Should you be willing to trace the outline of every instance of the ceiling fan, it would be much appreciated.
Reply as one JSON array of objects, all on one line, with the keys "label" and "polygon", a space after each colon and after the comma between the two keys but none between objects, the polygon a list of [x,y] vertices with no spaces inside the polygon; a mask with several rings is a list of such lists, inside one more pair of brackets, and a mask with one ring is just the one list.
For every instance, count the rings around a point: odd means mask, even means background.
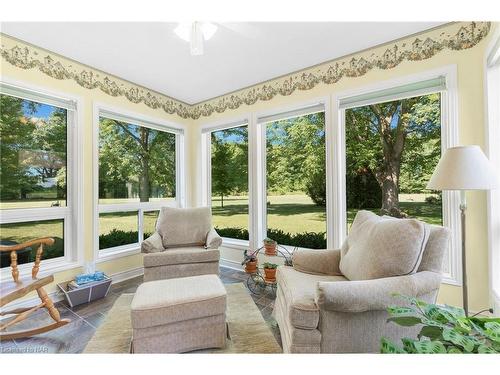
[{"label": "ceiling fan", "polygon": [[210,39],[216,32],[218,27],[214,24],[209,22],[202,22],[196,21],[191,23],[179,23],[174,30],[175,34],[182,39],[190,43],[190,51],[192,56],[203,55],[204,51],[204,42]]}]

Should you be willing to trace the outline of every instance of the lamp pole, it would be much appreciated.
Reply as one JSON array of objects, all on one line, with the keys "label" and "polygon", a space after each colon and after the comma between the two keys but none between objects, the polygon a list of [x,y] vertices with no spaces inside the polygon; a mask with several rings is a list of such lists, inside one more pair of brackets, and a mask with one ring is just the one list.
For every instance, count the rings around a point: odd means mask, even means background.
[{"label": "lamp pole", "polygon": [[461,220],[461,235],[462,257],[462,281],[463,303],[463,308],[466,316],[468,317],[468,288],[467,284],[466,259],[466,211],[467,207],[466,196],[466,191],[461,189],[460,193],[461,203],[460,202]]}]

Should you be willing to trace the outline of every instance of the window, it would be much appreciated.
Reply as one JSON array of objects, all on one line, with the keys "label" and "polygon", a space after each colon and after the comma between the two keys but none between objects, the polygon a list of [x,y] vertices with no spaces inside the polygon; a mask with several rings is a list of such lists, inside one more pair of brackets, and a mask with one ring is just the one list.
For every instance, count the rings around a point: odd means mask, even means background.
[{"label": "window", "polygon": [[350,108],[345,110],[346,174],[346,194],[348,227],[351,225],[357,211],[361,209],[369,210],[379,214],[400,217],[413,217],[432,224],[442,225],[443,219],[441,192],[427,191],[426,186],[439,160],[441,153],[441,114],[440,93],[432,94]]},{"label": "window", "polygon": [[[74,126],[76,115],[76,102],[1,83],[0,110],[1,115],[0,130],[0,211],[0,242],[5,245],[20,243],[40,237],[51,237],[55,239],[55,245],[45,247],[42,259],[52,259],[53,266],[74,261],[76,252],[69,249],[76,249],[76,235],[72,227],[76,213],[75,184],[71,183],[75,172],[76,148],[67,147],[72,143]],[[28,248],[18,253],[18,264],[27,264],[34,261],[35,248]],[[10,266],[10,253],[3,253],[1,259],[1,268]],[[21,272],[27,268],[23,267]]]},{"label": "window", "polygon": [[267,193],[266,208],[267,236],[275,240],[280,244],[308,248],[322,249],[326,248],[326,160],[325,137],[325,115],[323,110],[317,112],[264,122],[266,141],[266,181]]},{"label": "window", "polygon": [[98,238],[97,247],[103,255],[107,255],[137,249],[140,243],[154,232],[157,215],[162,206],[178,206],[180,201],[179,193],[179,147],[182,130],[143,120],[137,117],[131,117],[100,109],[99,112],[97,133],[98,141],[97,157],[98,161],[98,184],[97,191],[98,217],[96,217]]},{"label": "window", "polygon": [[221,237],[243,240],[249,240],[249,225],[248,209],[249,205],[248,188],[248,124],[210,132],[211,168],[211,201],[213,224]]},{"label": "window", "polygon": [[461,284],[459,194],[453,191],[440,192],[427,190],[426,185],[436,166],[443,149],[457,145],[458,141],[456,79],[456,67],[450,66],[416,76],[384,82],[344,95],[334,96],[334,105],[339,111],[339,121],[335,143],[337,151],[335,156],[344,162],[337,166],[334,182],[336,192],[335,225],[342,229],[339,233],[338,245],[343,241],[358,210],[365,209],[381,214],[399,217],[414,217],[429,223],[443,225],[451,229],[452,235],[448,252],[443,263],[444,282],[456,285]]}]

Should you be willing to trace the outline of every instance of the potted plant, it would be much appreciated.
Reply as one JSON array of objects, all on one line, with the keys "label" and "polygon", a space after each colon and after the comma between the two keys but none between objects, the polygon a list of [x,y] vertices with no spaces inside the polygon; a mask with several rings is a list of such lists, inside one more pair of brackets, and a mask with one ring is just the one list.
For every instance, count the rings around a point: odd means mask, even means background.
[{"label": "potted plant", "polygon": [[406,327],[419,326],[420,332],[416,338],[405,337],[401,339],[401,346],[384,337],[381,341],[381,353],[410,353],[421,354],[444,353],[500,353],[500,318],[494,318],[474,316],[467,317],[463,309],[457,307],[446,305],[429,304],[412,297],[400,296],[407,300],[406,306],[391,306],[387,309],[390,317],[387,321]]},{"label": "potted plant", "polygon": [[256,273],[257,271],[257,267],[258,261],[256,256],[254,252],[248,253],[247,249],[244,252],[244,259],[242,263],[241,264],[245,266],[245,272],[248,273]]},{"label": "potted plant", "polygon": [[276,272],[278,265],[273,263],[271,263],[265,262],[263,266],[265,274],[265,281],[268,282],[276,282]]},{"label": "potted plant", "polygon": [[266,237],[263,242],[264,242],[265,252],[266,255],[272,256],[276,255],[276,251],[277,243],[275,240]]}]

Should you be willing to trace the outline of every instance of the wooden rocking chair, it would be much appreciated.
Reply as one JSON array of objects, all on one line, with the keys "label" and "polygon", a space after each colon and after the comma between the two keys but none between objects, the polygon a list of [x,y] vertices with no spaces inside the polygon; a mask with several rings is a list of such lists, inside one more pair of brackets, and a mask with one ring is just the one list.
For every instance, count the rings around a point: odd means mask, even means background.
[{"label": "wooden rocking chair", "polygon": [[[50,238],[41,238],[19,244],[10,246],[0,245],[0,252],[10,252],[12,275],[13,281],[6,281],[2,280],[0,284],[0,308],[9,303],[24,296],[33,291],[36,291],[42,303],[35,306],[26,308],[19,308],[7,311],[0,312],[0,315],[16,315],[14,319],[0,325],[0,340],[16,339],[35,335],[47,332],[65,325],[69,323],[70,319],[61,319],[59,311],[55,308],[54,304],[43,287],[55,281],[53,275],[37,278],[43,251],[43,245],[50,245],[54,244],[54,239]],[[50,316],[55,322],[47,325],[32,329],[8,332],[4,332],[5,329],[26,319],[31,314],[42,307],[46,308]],[[37,244],[39,244],[36,254],[31,277],[19,278],[19,273],[17,261],[17,251],[18,251]]]}]

